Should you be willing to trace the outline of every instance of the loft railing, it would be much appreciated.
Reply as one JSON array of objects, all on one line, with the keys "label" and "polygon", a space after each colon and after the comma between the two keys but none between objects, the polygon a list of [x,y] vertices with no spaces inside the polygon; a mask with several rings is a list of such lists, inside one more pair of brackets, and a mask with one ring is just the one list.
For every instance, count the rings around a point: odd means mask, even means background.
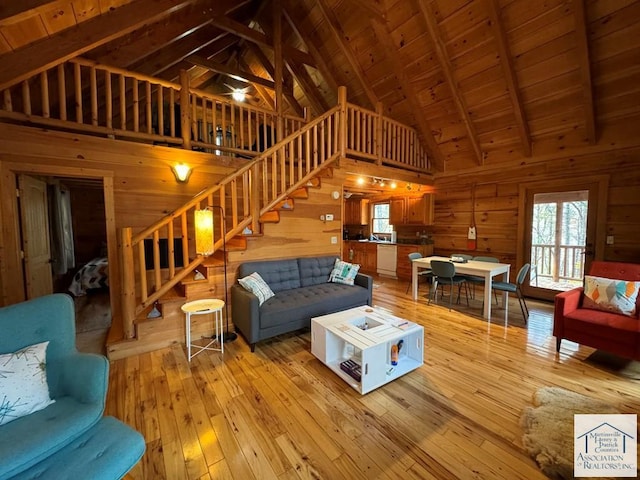
[{"label": "loft railing", "polygon": [[[191,149],[195,148],[212,153],[253,157],[276,142],[277,112],[190,88],[187,73],[181,74],[181,83],[170,82],[118,68],[99,64],[88,59],[76,58],[45,71],[3,91],[0,117],[37,124],[121,138],[159,143]],[[284,132],[293,132],[306,123],[306,119],[285,114],[283,118]]]}]

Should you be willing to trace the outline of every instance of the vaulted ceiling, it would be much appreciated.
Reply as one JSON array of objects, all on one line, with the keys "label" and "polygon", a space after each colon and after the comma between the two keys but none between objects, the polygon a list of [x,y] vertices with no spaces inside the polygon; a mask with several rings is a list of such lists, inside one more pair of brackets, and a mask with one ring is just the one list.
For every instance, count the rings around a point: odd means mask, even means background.
[{"label": "vaulted ceiling", "polygon": [[604,143],[624,145],[637,136],[640,119],[640,0],[309,0],[11,0],[0,4],[0,90],[58,63],[77,56],[168,80],[176,80],[181,69],[187,70],[193,87],[227,95],[232,88],[247,87],[250,102],[274,106],[277,58],[283,60],[283,93],[285,110],[301,114],[304,108],[316,116],[337,102],[337,86],[346,85],[349,101],[373,110],[379,102],[387,115],[417,128],[436,171],[455,171],[509,162],[532,156],[553,156]]}]

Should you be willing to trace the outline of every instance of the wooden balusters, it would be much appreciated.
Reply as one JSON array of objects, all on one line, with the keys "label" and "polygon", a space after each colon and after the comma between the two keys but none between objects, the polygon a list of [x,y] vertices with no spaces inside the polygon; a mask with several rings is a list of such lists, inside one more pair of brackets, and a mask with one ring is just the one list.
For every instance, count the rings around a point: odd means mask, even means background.
[{"label": "wooden balusters", "polygon": [[49,72],[45,71],[40,74],[41,96],[42,115],[45,119],[50,117],[49,85],[48,80],[48,73]]}]

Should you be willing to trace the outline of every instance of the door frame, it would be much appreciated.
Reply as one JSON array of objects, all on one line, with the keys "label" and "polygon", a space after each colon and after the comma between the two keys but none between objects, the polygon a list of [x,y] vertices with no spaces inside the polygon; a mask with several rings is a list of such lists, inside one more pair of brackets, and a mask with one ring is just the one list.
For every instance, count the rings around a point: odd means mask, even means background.
[{"label": "door frame", "polygon": [[[518,227],[518,238],[516,256],[517,264],[521,265],[530,260],[530,248],[527,253],[527,247],[530,241],[530,234],[527,230],[528,219],[531,206],[527,204],[527,199],[531,191],[554,191],[587,190],[597,189],[596,197],[597,201],[595,215],[595,224],[594,228],[595,234],[593,249],[594,253],[593,260],[602,260],[604,256],[606,235],[606,221],[609,179],[609,175],[595,175],[572,178],[527,182],[519,185]],[[531,291],[527,277],[522,287],[524,295],[531,296]],[[551,301],[557,292],[550,294],[536,294],[532,296]]]},{"label": "door frame", "polygon": [[[16,193],[17,174],[98,179],[102,180],[105,205],[105,214],[107,249],[107,254],[109,265],[109,277],[111,292],[118,292],[120,288],[120,272],[117,254],[117,235],[115,217],[114,186],[114,171],[75,167],[22,163],[7,161],[0,161],[0,215],[3,227],[0,237],[0,251],[5,252],[4,260],[0,266],[1,305],[9,305],[26,300],[22,282],[16,282],[14,278],[18,275],[24,280],[25,271],[22,264],[18,217],[18,203]],[[118,312],[120,307],[120,295],[110,294],[110,301],[112,312]]]}]

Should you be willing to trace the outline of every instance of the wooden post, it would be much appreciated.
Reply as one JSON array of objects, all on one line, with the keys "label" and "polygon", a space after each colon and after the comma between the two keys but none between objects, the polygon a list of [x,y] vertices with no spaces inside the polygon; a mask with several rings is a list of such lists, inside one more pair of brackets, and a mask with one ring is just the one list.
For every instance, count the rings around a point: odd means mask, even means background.
[{"label": "wooden post", "polygon": [[375,145],[376,165],[382,165],[382,153],[383,131],[383,106],[382,102],[376,102],[376,112],[375,135]]},{"label": "wooden post", "polygon": [[347,92],[345,86],[340,86],[338,89],[338,104],[340,108],[339,113],[339,150],[341,158],[346,158],[347,134]]},{"label": "wooden post", "polygon": [[257,163],[251,167],[250,186],[250,206],[252,218],[252,224],[251,229],[254,234],[258,232],[259,228],[260,206],[259,186],[260,172],[260,164]]},{"label": "wooden post", "polygon": [[274,0],[272,5],[273,7],[273,37],[274,45],[274,72],[275,94],[275,103],[277,119],[276,130],[276,142],[280,142],[284,138],[283,133],[283,64],[282,31],[282,8],[280,0]]},{"label": "wooden post", "polygon": [[122,313],[124,337],[128,339],[134,338],[135,334],[134,324],[135,318],[135,283],[134,264],[132,240],[132,230],[129,226],[120,230],[120,247],[122,254],[122,288],[121,295]]},{"label": "wooden post", "polygon": [[180,95],[180,105],[181,127],[181,131],[184,149],[191,149],[191,124],[190,94],[189,77],[186,70],[182,69],[180,72],[180,82],[181,86]]}]

